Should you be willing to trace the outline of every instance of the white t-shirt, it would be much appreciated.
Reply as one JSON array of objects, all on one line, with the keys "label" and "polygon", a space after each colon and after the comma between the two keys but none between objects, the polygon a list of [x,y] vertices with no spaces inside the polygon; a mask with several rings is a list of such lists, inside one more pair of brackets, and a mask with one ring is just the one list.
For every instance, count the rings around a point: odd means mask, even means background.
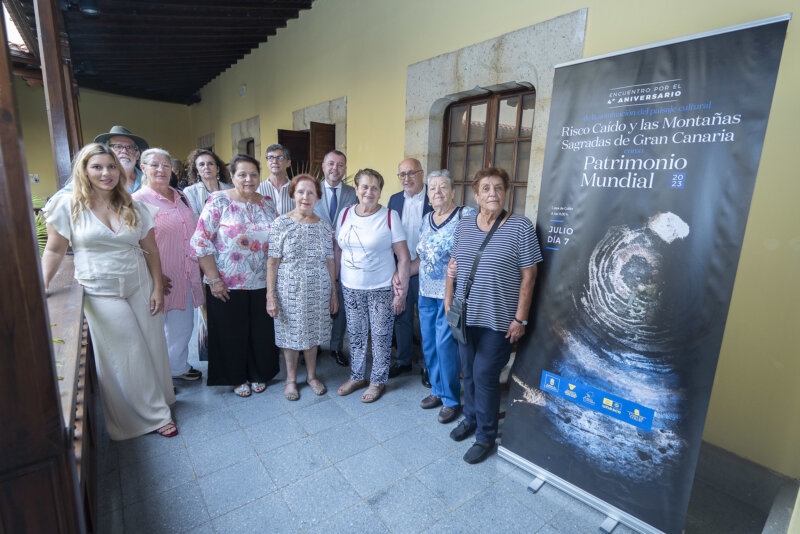
[{"label": "white t-shirt", "polygon": [[405,232],[397,211],[391,210],[391,229],[389,225],[389,210],[383,206],[376,212],[367,216],[361,216],[356,213],[356,206],[353,206],[338,218],[336,235],[337,243],[342,250],[340,278],[343,285],[351,289],[367,290],[390,287],[392,277],[396,269],[392,244],[406,240]]}]

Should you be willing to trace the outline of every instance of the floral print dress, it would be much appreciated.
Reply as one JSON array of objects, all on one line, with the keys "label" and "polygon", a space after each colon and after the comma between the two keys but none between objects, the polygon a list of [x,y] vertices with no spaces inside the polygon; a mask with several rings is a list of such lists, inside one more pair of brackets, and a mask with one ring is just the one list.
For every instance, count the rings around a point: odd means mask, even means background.
[{"label": "floral print dress", "polygon": [[277,216],[275,205],[268,196],[257,202],[238,202],[222,191],[212,193],[199,218],[191,243],[194,257],[213,255],[221,277],[229,289],[262,289],[266,287],[266,262],[271,225]]}]

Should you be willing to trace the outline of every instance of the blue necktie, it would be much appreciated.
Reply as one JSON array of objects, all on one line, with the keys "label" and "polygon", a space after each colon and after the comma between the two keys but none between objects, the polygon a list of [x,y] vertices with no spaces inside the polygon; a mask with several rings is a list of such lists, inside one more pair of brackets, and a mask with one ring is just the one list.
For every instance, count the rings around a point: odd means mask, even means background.
[{"label": "blue necktie", "polygon": [[329,214],[332,226],[336,224],[336,221],[335,221],[337,209],[338,204],[336,194],[336,188],[330,188],[332,195],[330,206]]}]

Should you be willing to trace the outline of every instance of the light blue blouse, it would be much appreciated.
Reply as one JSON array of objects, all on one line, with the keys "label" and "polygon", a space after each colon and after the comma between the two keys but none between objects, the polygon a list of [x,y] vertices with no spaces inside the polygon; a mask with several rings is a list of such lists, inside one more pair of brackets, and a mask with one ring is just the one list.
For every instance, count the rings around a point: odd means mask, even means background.
[{"label": "light blue blouse", "polygon": [[453,245],[455,229],[462,218],[477,214],[473,208],[467,206],[456,208],[447,219],[438,228],[433,221],[433,212],[430,212],[423,217],[420,227],[418,244],[416,250],[420,259],[419,274],[419,294],[429,298],[443,299],[445,294],[446,268],[450,259],[450,252]]}]

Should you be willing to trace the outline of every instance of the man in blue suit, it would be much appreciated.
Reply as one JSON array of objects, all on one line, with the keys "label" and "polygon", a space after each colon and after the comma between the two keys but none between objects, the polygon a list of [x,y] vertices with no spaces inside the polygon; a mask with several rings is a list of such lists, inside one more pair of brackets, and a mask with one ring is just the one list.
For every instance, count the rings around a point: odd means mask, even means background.
[{"label": "man in blue suit", "polygon": [[[396,211],[399,215],[406,234],[411,261],[417,257],[416,250],[422,217],[433,209],[427,195],[427,188],[424,183],[424,172],[421,164],[417,159],[410,158],[402,160],[398,166],[398,176],[404,190],[391,196],[387,207]],[[411,370],[413,348],[415,311],[418,299],[419,280],[418,275],[410,276],[405,311],[395,318],[395,336],[397,345],[396,362],[390,367],[389,378]],[[422,369],[422,384],[430,387],[424,363],[424,359],[420,359]]]},{"label": "man in blue suit", "polygon": [[[330,223],[335,233],[338,220],[340,219],[344,209],[358,202],[354,188],[343,183],[346,172],[346,157],[344,153],[337,150],[333,150],[324,156],[322,167],[324,178],[322,186],[323,195],[314,208],[314,212],[322,219]],[[338,312],[333,321],[332,325],[330,347],[332,356],[338,365],[349,366],[349,359],[343,354],[343,340],[346,327],[346,321],[341,282],[337,280],[338,287],[337,292],[339,303]]]}]

